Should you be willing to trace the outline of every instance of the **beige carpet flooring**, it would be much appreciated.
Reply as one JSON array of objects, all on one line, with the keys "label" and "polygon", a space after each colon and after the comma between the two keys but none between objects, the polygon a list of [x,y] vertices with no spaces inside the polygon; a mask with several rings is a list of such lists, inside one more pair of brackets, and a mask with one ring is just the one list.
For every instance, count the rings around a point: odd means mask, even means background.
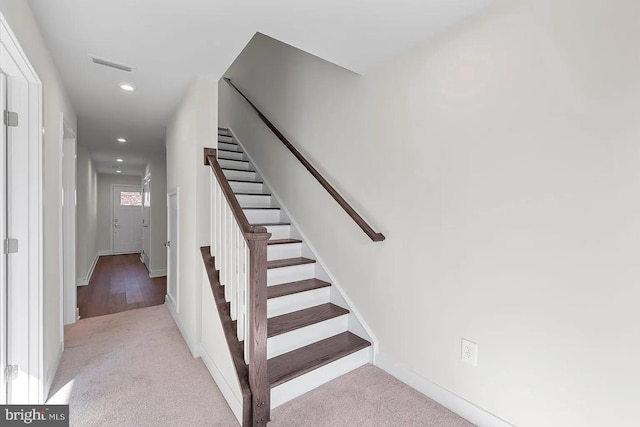
[{"label": "beige carpet flooring", "polygon": [[[70,403],[70,420],[72,426],[162,427],[237,426],[237,422],[201,360],[193,358],[165,306],[156,306],[85,319],[65,329],[65,350],[50,393],[49,403]],[[281,427],[425,426],[450,427],[467,426],[471,424],[375,367],[365,366],[281,406],[273,411],[270,426]]]}]

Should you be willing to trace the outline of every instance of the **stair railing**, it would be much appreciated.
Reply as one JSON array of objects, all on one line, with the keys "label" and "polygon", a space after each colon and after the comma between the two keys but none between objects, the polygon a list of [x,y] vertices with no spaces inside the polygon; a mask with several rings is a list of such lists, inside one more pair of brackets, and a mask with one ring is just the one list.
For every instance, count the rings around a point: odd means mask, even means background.
[{"label": "stair railing", "polygon": [[334,199],[353,220],[365,233],[373,241],[381,241],[385,240],[385,236],[381,233],[375,231],[336,190],[311,164],[293,145],[273,124],[253,103],[247,96],[236,87],[230,79],[225,77],[224,80],[244,98],[263,122],[278,138],[291,152]]},{"label": "stair railing", "polygon": [[230,313],[232,320],[236,321],[236,331],[238,339],[244,342],[244,358],[248,366],[249,380],[252,396],[251,416],[253,425],[266,425],[270,415],[270,388],[267,372],[267,242],[271,235],[265,227],[250,225],[217,159],[216,150],[205,148],[205,165],[209,165],[213,172],[211,176],[213,232],[212,250],[219,273],[219,279],[224,288],[225,298],[230,304]]}]

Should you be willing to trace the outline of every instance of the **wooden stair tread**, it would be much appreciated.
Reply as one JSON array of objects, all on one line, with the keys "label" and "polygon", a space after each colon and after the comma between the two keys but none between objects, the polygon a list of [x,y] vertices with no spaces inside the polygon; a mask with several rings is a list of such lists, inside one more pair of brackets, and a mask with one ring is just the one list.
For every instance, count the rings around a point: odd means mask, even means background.
[{"label": "wooden stair tread", "polygon": [[[233,193],[236,195],[242,195],[259,196],[271,196],[271,194],[261,193],[256,193],[238,192]],[[243,180],[242,182],[244,182]]]},{"label": "wooden stair tread", "polygon": [[221,167],[221,168],[224,172],[225,170],[229,171],[233,171],[248,172],[254,173],[257,171],[244,169],[225,167]]},{"label": "wooden stair tread", "polygon": [[304,280],[277,285],[267,286],[267,297],[268,299],[280,297],[297,293],[318,289],[331,286],[332,285],[328,282],[313,278]]},{"label": "wooden stair tread", "polygon": [[292,258],[273,260],[267,262],[267,269],[279,268],[284,267],[294,266],[298,265],[311,264],[316,262],[315,260],[303,257],[296,257]]},{"label": "wooden stair tread", "polygon": [[267,362],[267,368],[270,386],[274,387],[306,373],[370,346],[369,342],[349,332],[345,332],[270,359]]},{"label": "wooden stair tread", "polygon": [[[222,152],[229,153],[240,154],[244,154],[241,152],[233,150],[217,149],[217,151]],[[233,159],[227,159],[230,160],[235,160]]]},{"label": "wooden stair tread", "polygon": [[243,210],[279,210],[282,208],[278,207],[263,207],[257,206],[253,207],[249,206],[242,207]]},{"label": "wooden stair tread", "polygon": [[[247,160],[233,159],[220,159],[219,157],[219,160],[224,160],[236,162],[250,163],[251,162]],[[235,152],[238,153],[240,152]]]},{"label": "wooden stair tread", "polygon": [[292,244],[293,243],[302,243],[302,240],[296,239],[275,239],[273,240],[268,240],[267,243],[269,245]]},{"label": "wooden stair tread", "polygon": [[328,303],[281,315],[267,319],[267,336],[272,337],[323,321],[328,320],[343,315],[348,314],[349,310],[330,303]]},{"label": "wooden stair tread", "polygon": [[278,222],[276,223],[253,223],[250,225],[261,226],[274,226],[285,225],[287,226],[292,224],[288,223]]},{"label": "wooden stair tread", "polygon": [[235,182],[250,183],[259,184],[263,184],[263,182],[261,181],[244,180],[236,179],[227,179],[228,182]]}]

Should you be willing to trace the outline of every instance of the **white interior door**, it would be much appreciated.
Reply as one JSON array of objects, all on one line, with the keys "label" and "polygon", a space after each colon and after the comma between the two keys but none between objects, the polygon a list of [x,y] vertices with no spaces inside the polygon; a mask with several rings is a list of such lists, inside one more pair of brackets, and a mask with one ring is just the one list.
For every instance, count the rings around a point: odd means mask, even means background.
[{"label": "white interior door", "polygon": [[62,270],[63,324],[73,324],[77,319],[76,264],[76,139],[72,131],[64,126],[63,133],[62,168],[62,214],[61,218],[62,234],[62,244],[61,259]]},{"label": "white interior door", "polygon": [[114,185],[112,188],[113,199],[112,204],[113,208],[112,219],[112,249],[113,253],[130,253],[141,252],[142,248],[142,194],[140,186],[126,186]]},{"label": "white interior door", "polygon": [[168,228],[167,232],[168,240],[166,244],[167,248],[168,265],[167,278],[167,299],[177,313],[178,311],[178,241],[179,237],[178,222],[178,190],[168,194],[168,213],[167,224]]},{"label": "white interior door", "polygon": [[[5,371],[7,364],[7,324],[6,320],[7,302],[7,259],[8,255],[3,250],[0,259],[0,373]],[[6,228],[6,193],[7,189],[6,185],[7,175],[6,158],[7,148],[6,144],[7,134],[6,124],[0,133],[0,178],[4,184],[0,189],[0,242],[4,242],[7,237]],[[0,71],[0,111],[6,111],[6,75]],[[0,381],[0,404],[7,404],[7,385],[4,381]]]},{"label": "white interior door", "polygon": [[143,193],[143,201],[142,228],[143,237],[142,262],[144,263],[148,270],[150,270],[150,260],[149,256],[150,250],[150,198],[151,178],[148,174],[143,180],[143,185],[142,189]]},{"label": "white interior door", "polygon": [[25,338],[29,336],[29,289],[26,285],[30,279],[29,265],[29,173],[27,165],[29,164],[29,135],[28,122],[29,92],[28,81],[22,76],[16,64],[11,64],[4,62],[6,74],[3,78],[4,88],[3,92],[4,103],[2,111],[9,110],[16,114],[9,126],[3,119],[3,148],[5,160],[5,173],[3,179],[4,207],[3,218],[4,238],[10,242],[10,248],[5,247],[3,258],[4,282],[3,291],[5,296],[6,324],[6,341],[5,345],[6,353],[5,366],[15,366],[12,380],[5,385],[2,381],[7,403],[28,402],[30,398],[30,383],[28,367],[30,363],[29,345]]},{"label": "white interior door", "polygon": [[[43,172],[42,163],[43,136],[42,109],[42,87],[41,82],[3,17],[0,13],[0,112],[3,116],[0,120],[0,245],[0,349],[0,361],[2,365],[1,374],[10,374],[0,380],[0,403],[17,404],[43,403],[46,394],[47,374],[44,367],[42,344],[44,334],[43,309],[50,302],[42,300],[43,284],[42,244],[43,240],[42,217]],[[53,290],[59,285],[57,278],[47,278]],[[47,324],[48,329],[57,328],[56,324]]]}]

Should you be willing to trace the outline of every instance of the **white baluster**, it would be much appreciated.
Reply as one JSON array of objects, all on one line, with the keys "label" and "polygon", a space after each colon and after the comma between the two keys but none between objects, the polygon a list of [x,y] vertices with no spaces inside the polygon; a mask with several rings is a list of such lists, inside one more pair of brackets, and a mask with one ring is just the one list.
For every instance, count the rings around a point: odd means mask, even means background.
[{"label": "white baluster", "polygon": [[[232,302],[233,296],[233,271],[232,267],[233,265],[232,261],[233,247],[233,231],[235,223],[235,219],[232,212],[229,204],[227,204],[226,219],[226,231],[227,235],[225,251],[225,264],[226,277],[225,288],[228,289],[228,302]],[[232,321],[236,319],[232,317]]]},{"label": "white baluster", "polygon": [[[232,319],[237,320],[238,287],[236,263],[237,261],[237,250],[238,230],[237,223],[233,221],[231,229],[230,263],[230,274],[231,298],[230,310]],[[231,219],[235,221],[235,216]]]},{"label": "white baluster", "polygon": [[209,251],[209,255],[215,256],[216,250],[216,228],[214,224],[216,212],[216,193],[218,190],[218,186],[216,182],[215,174],[211,173],[209,176],[209,188],[211,188],[211,197],[209,200],[209,211],[211,216],[209,218],[209,223],[211,224],[211,228],[209,231],[209,241],[211,244]]},{"label": "white baluster", "polygon": [[[243,271],[244,271],[243,290],[243,304],[244,308],[243,311],[244,333],[244,337],[249,337],[249,327],[248,314],[249,308],[248,304],[249,298],[249,281],[250,275],[249,271],[250,261],[250,254],[249,247],[243,239],[244,256]],[[244,348],[245,362],[248,364],[250,360],[250,344],[248,339],[244,339]]]},{"label": "white baluster", "polygon": [[[239,341],[243,341],[245,336],[245,305],[244,296],[245,292],[244,269],[246,243],[242,234],[239,242],[237,263],[238,271],[238,313],[237,334]],[[238,228],[239,232],[241,233],[240,229]]]},{"label": "white baluster", "polygon": [[228,258],[228,242],[230,237],[229,229],[228,206],[225,198],[224,202],[222,214],[223,223],[222,224],[222,241],[220,267],[220,277],[221,283],[224,287],[225,293],[225,300],[230,302],[230,286],[228,286],[228,270],[227,266]]},{"label": "white baluster", "polygon": [[216,265],[219,270],[220,266],[220,257],[222,237],[222,210],[223,200],[224,196],[216,177],[216,184],[217,192],[216,196],[217,202],[216,211],[215,216],[216,214],[216,258]]}]

